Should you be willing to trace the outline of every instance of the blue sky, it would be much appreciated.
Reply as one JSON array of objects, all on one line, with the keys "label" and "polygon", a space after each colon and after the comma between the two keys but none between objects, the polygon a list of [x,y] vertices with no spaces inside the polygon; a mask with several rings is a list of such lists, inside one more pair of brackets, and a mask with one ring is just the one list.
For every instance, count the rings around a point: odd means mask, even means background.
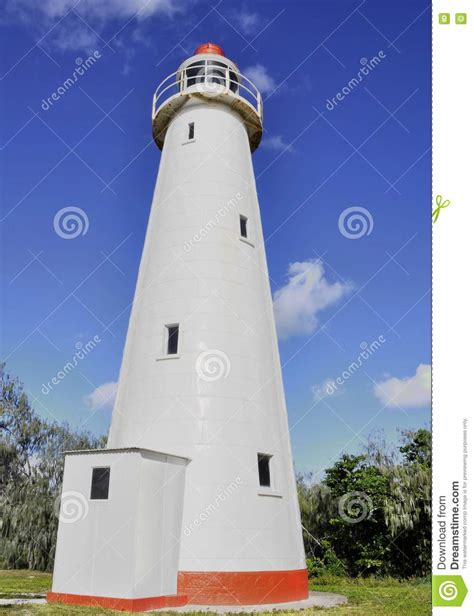
[{"label": "blue sky", "polygon": [[[296,469],[321,472],[343,451],[358,451],[369,435],[383,430],[389,442],[397,438],[397,430],[429,425],[429,367],[431,363],[431,217],[431,13],[429,2],[406,0],[385,4],[369,1],[215,2],[152,0],[49,0],[31,8],[25,0],[8,0],[1,26],[2,148],[2,352],[10,372],[22,379],[40,414],[101,434],[107,431],[112,408],[100,395],[112,395],[119,368],[160,153],[151,139],[150,113],[153,90],[201,43],[214,40],[261,89],[265,107],[265,134],[260,148],[253,154],[272,288],[276,298],[282,363]],[[84,234],[66,240],[55,232],[54,218],[61,209],[79,207],[89,222]],[[73,371],[44,394],[45,386],[94,335],[101,339]],[[361,208],[367,226],[359,238],[339,222],[348,208]],[[49,106],[45,102],[96,51],[96,59],[78,80]],[[359,357],[362,349],[382,335],[384,342],[367,359]],[[376,56],[382,59],[348,90],[348,84]],[[354,361],[360,364],[348,377],[345,372]],[[338,378],[336,393],[326,386]]]}]

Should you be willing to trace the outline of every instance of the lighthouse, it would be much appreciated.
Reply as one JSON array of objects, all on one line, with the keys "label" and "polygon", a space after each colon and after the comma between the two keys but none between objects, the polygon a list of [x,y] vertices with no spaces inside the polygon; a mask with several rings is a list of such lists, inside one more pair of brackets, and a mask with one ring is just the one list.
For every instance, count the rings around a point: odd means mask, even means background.
[{"label": "lighthouse", "polygon": [[257,192],[251,157],[262,136],[263,110],[261,94],[216,43],[202,45],[158,86],[152,101],[152,135],[162,153],[129,324],[107,446],[105,450],[69,452],[66,457],[53,587],[48,600],[137,610],[188,605],[248,605],[298,601],[308,597],[308,584],[287,416]]}]

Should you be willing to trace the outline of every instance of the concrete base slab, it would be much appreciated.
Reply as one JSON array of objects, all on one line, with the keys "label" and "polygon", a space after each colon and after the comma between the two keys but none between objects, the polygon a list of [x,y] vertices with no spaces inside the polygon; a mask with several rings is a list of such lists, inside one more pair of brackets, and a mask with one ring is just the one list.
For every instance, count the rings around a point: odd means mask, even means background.
[{"label": "concrete base slab", "polygon": [[11,598],[7,599],[3,598],[0,598],[0,606],[7,606],[5,607],[19,605],[35,604],[39,605],[46,604],[46,599],[32,598]]},{"label": "concrete base slab", "polygon": [[[241,613],[253,613],[268,612],[280,610],[289,611],[294,611],[306,609],[314,607],[325,608],[330,608],[347,603],[347,598],[341,595],[331,593],[317,592],[310,592],[308,599],[302,601],[274,604],[239,606],[211,606],[187,605],[182,607],[174,608],[169,607],[157,610],[150,610],[153,612],[175,612],[184,614],[192,611],[222,614]],[[46,604],[46,599],[38,598],[0,598],[0,606],[8,606],[32,604]]]},{"label": "concrete base slab", "polygon": [[182,613],[191,612],[204,612],[221,614],[240,613],[253,613],[268,612],[282,610],[286,611],[301,610],[315,607],[324,608],[330,608],[347,603],[347,597],[331,593],[319,592],[310,592],[307,599],[300,601],[284,603],[256,605],[234,606],[211,606],[193,605],[189,604],[185,606],[177,608],[166,608],[152,611],[157,612],[162,612],[162,611]]}]

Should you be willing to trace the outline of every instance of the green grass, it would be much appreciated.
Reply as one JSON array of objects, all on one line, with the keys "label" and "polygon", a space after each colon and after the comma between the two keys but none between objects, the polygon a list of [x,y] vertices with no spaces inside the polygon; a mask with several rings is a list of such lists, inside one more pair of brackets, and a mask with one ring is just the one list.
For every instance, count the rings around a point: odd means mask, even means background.
[{"label": "green grass", "polygon": [[348,605],[332,608],[330,612],[331,616],[351,615],[356,616],[393,616],[397,615],[410,616],[427,616],[431,614],[431,580],[400,581],[392,578],[362,578],[354,579],[329,576],[311,580],[310,585],[310,590],[325,592],[331,592],[344,595],[348,600]]},{"label": "green grass", "polygon": [[[347,578],[325,576],[311,581],[310,589],[322,592],[331,592],[344,595],[348,598],[349,604],[330,609],[330,616],[428,616],[431,612],[431,587],[430,580],[400,581],[389,578],[377,579],[372,578],[355,580]],[[17,596],[23,593],[36,593],[49,591],[52,577],[48,574],[29,571],[0,571],[0,596],[5,597]],[[127,612],[120,612],[96,608],[88,608],[57,604],[41,606],[33,605],[7,607],[0,607],[0,616],[90,616],[94,615],[113,616],[131,614]],[[319,609],[305,610],[304,614],[318,614],[325,610]],[[282,611],[274,614],[290,614],[291,612]],[[189,611],[188,615],[193,616],[198,613]],[[293,612],[294,615],[302,612]],[[166,613],[174,616],[172,612]]]},{"label": "green grass", "polygon": [[51,586],[51,574],[33,571],[15,570],[12,571],[0,570],[0,598],[15,597],[22,593],[43,593],[49,591]]}]

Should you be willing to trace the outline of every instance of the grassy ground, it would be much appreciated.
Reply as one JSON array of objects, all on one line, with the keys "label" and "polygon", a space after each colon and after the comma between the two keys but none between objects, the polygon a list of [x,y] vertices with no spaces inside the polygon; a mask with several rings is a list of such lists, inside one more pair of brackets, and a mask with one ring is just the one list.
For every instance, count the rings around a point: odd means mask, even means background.
[{"label": "grassy ground", "polygon": [[[408,582],[401,582],[387,578],[379,580],[373,579],[354,580],[336,577],[324,577],[311,581],[311,590],[341,594],[348,598],[348,605],[330,609],[330,616],[428,616],[431,612],[431,588],[429,580]],[[0,598],[18,596],[24,593],[48,592],[51,582],[50,574],[27,571],[0,571]],[[119,612],[97,608],[86,608],[70,606],[52,605],[39,606],[29,605],[28,606],[0,607],[0,616],[90,616],[94,615],[113,616],[129,614],[128,612]],[[312,613],[317,614],[325,610],[312,609],[304,611],[306,615]],[[292,612],[279,612],[282,616]],[[188,612],[190,616],[197,612]]]},{"label": "grassy ground", "polygon": [[43,593],[49,591],[51,586],[51,575],[47,573],[20,570],[18,571],[10,571],[0,570],[0,598],[16,597],[22,593]]},{"label": "grassy ground", "polygon": [[344,595],[349,600],[347,605],[333,608],[329,611],[331,616],[351,615],[356,616],[393,616],[397,615],[410,616],[426,616],[431,615],[431,580],[401,581],[390,578],[376,579],[372,578],[366,579],[355,579],[335,577],[324,577],[310,581],[310,589],[322,592],[331,592]]}]

